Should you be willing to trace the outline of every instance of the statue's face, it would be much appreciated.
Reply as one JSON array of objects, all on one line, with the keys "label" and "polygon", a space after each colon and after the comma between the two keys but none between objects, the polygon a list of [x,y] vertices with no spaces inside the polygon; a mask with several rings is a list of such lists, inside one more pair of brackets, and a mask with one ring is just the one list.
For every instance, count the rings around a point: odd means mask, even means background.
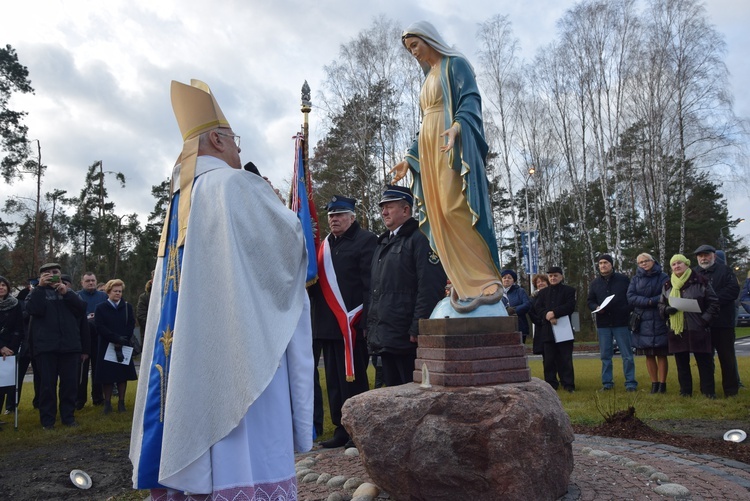
[{"label": "statue's face", "polygon": [[443,57],[422,39],[416,36],[405,38],[405,45],[407,49],[420,63],[425,63],[433,65]]}]

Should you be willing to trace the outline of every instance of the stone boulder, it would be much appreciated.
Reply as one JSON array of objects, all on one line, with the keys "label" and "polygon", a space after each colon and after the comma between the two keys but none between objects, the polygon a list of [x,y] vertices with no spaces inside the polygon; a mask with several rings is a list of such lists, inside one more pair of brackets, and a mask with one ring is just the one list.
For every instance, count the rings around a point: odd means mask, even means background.
[{"label": "stone boulder", "polygon": [[566,493],[573,466],[572,442],[574,437],[570,422],[555,391],[545,382],[533,377],[530,382],[474,387],[435,387],[424,389],[415,383],[370,391],[348,399],[343,407],[342,422],[360,451],[360,455],[372,480],[394,499],[407,501],[426,500],[434,501],[463,499],[495,501],[500,500],[555,500]]}]

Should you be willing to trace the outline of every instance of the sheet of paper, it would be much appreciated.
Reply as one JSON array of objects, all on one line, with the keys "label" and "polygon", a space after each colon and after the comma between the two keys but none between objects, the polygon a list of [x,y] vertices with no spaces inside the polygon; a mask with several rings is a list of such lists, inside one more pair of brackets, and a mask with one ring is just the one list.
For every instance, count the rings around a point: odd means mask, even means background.
[{"label": "sheet of paper", "polygon": [[614,297],[615,296],[614,294],[609,296],[601,303],[597,309],[592,312],[592,313],[596,313],[600,311],[606,307]]},{"label": "sheet of paper", "polygon": [[556,343],[573,340],[574,338],[574,334],[570,320],[570,316],[564,316],[557,319],[557,323],[552,325],[553,332],[555,339]]},{"label": "sheet of paper", "polygon": [[701,311],[700,307],[696,299],[689,299],[669,296],[669,305],[683,312],[689,312],[700,313]]},{"label": "sheet of paper", "polygon": [[124,358],[123,362],[118,362],[116,355],[115,349],[115,345],[110,342],[105,353],[104,360],[112,362],[119,363],[125,365],[129,364],[133,353],[133,348],[128,346],[123,346],[122,351]]},{"label": "sheet of paper", "polygon": [[15,356],[7,356],[4,361],[0,355],[0,387],[9,386],[15,386],[16,383],[15,378],[15,363],[16,361]]}]

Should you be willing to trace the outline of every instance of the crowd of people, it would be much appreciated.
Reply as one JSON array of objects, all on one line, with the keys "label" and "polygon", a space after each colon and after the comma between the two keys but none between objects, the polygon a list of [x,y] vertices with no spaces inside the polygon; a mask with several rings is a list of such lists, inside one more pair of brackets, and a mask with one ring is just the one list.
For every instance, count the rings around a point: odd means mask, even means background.
[{"label": "crowd of people", "polygon": [[[590,283],[587,301],[596,325],[600,355],[602,392],[614,388],[613,359],[615,345],[620,349],[625,392],[637,391],[634,356],[643,356],[651,383],[650,394],[667,393],[668,356],[673,354],[677,371],[680,395],[686,397],[693,395],[690,355],[694,357],[699,374],[701,394],[710,399],[717,398],[715,383],[715,354],[719,361],[724,397],[736,396],[741,382],[738,371],[735,350],[735,322],[739,305],[750,312],[750,274],[740,293],[740,285],[732,269],[725,264],[721,252],[709,245],[702,245],[694,251],[698,264],[690,269],[691,260],[680,253],[670,259],[671,276],[667,275],[651,254],[641,252],[636,259],[636,273],[632,278],[614,271],[614,260],[610,254],[601,254],[595,261],[599,275]],[[561,386],[569,392],[575,391],[574,374],[572,361],[573,339],[559,335],[558,319],[571,314],[575,308],[575,289],[562,285],[562,269],[552,266],[546,274],[534,275],[532,281],[537,290],[532,295],[529,316],[535,328],[532,352],[543,355],[544,378],[554,388]]]},{"label": "crowd of people", "polygon": [[[98,284],[93,272],[85,272],[81,278],[81,290],[74,291],[71,275],[61,274],[61,264],[51,262],[40,266],[38,278],[30,279],[25,287],[14,297],[11,293],[11,283],[0,276],[0,354],[3,358],[14,357],[17,365],[17,378],[14,385],[0,388],[0,410],[5,406],[4,415],[13,414],[20,398],[29,364],[33,370],[33,408],[38,409],[41,426],[46,430],[54,429],[58,419],[63,426],[78,427],[74,411],[83,409],[88,399],[90,386],[93,406],[103,405],[103,414],[112,412],[111,400],[113,386],[118,388],[118,412],[125,412],[126,382],[137,378],[132,356],[124,357],[123,351],[130,355],[137,339],[134,335],[135,317],[132,306],[122,299],[123,282],[119,279],[111,280],[105,284]],[[91,385],[89,386],[89,368],[91,373]]]}]

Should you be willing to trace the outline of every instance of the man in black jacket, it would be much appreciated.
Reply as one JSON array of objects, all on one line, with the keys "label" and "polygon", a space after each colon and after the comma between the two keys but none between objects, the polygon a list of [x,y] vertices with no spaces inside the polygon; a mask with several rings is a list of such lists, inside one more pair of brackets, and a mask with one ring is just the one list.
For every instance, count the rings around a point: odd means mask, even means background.
[{"label": "man in black jacket", "polygon": [[591,282],[587,299],[588,308],[593,312],[598,309],[609,296],[614,296],[601,310],[593,314],[596,322],[602,366],[601,375],[603,390],[610,390],[614,386],[612,362],[613,352],[613,340],[616,340],[622,357],[626,391],[633,392],[637,390],[637,382],[635,378],[635,366],[630,336],[629,321],[630,307],[627,301],[627,292],[630,282],[629,278],[622,274],[614,272],[612,255],[602,254],[596,259],[600,276],[596,278]]},{"label": "man in black jacket", "polygon": [[26,308],[31,317],[30,330],[30,341],[40,378],[39,408],[41,425],[46,429],[54,428],[57,411],[57,401],[56,392],[59,377],[59,406],[61,421],[65,426],[77,426],[74,416],[77,392],[78,370],[78,361],[88,355],[88,331],[82,332],[81,325],[85,320],[86,303],[62,281],[59,263],[46,263],[40,269],[39,285],[30,293]]},{"label": "man in black jacket", "polygon": [[412,382],[415,365],[419,319],[428,318],[439,301],[444,297],[447,278],[437,255],[432,251],[425,235],[419,231],[418,222],[412,217],[413,195],[408,188],[388,185],[379,204],[383,220],[388,230],[379,236],[372,262],[370,305],[368,316],[367,342],[372,353],[382,355],[383,379],[386,386],[394,386]]},{"label": "man in black jacket", "polygon": [[361,228],[355,218],[355,199],[335,195],[327,206],[329,227],[331,232],[322,242],[317,256],[319,279],[310,289],[314,355],[323,352],[330,413],[335,429],[333,438],[321,443],[324,448],[345,446],[351,438],[341,424],[341,408],[346,399],[369,390],[367,371],[368,353],[364,335],[369,299],[371,261],[377,239],[375,234]]},{"label": "man in black jacket", "polygon": [[575,310],[576,304],[576,289],[563,283],[563,275],[561,267],[553,266],[547,270],[550,286],[540,290],[533,307],[535,317],[543,321],[535,336],[539,337],[538,342],[542,344],[543,350],[543,364],[545,381],[555,389],[561,385],[567,392],[575,392],[573,360],[573,349],[572,328],[569,332],[571,339],[563,340],[561,332],[556,335],[553,326],[557,326],[559,320],[568,317],[565,323],[570,322],[570,317]]},{"label": "man in black jacket", "polygon": [[739,283],[733,271],[726,265],[716,261],[715,249],[709,245],[702,245],[694,251],[699,265],[693,268],[694,272],[707,278],[719,300],[720,308],[719,314],[713,317],[710,323],[712,345],[718,356],[721,368],[723,389],[725,397],[735,396],[738,392],[739,380],[737,369],[735,349],[735,301],[739,298],[740,288]]}]

